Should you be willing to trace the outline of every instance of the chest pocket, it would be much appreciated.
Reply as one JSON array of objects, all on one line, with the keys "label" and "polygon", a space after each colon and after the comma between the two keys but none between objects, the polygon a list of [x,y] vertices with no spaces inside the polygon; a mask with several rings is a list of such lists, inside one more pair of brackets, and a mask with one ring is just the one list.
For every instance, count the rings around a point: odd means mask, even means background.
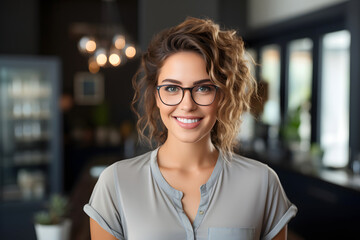
[{"label": "chest pocket", "polygon": [[224,239],[229,240],[254,240],[255,238],[255,230],[252,228],[209,228],[208,233],[208,240],[220,240]]}]

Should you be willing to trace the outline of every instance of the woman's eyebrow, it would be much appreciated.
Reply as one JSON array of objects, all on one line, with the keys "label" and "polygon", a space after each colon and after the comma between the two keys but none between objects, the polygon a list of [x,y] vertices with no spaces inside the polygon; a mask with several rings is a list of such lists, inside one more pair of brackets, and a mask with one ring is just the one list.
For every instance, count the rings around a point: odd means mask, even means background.
[{"label": "woman's eyebrow", "polygon": [[198,85],[199,84],[211,82],[211,80],[209,79],[201,79],[203,80],[196,81],[192,84],[194,85]]},{"label": "woman's eyebrow", "polygon": [[164,79],[164,81],[163,79],[161,83],[167,82],[177,84],[182,85],[181,81],[176,80],[172,79]]},{"label": "woman's eyebrow", "polygon": [[[182,85],[182,82],[177,80],[171,79],[163,79],[161,83],[167,82],[176,84],[181,85]],[[204,83],[211,82],[211,80],[209,79],[203,79],[201,80],[200,80],[193,82],[193,85],[196,85]]]}]

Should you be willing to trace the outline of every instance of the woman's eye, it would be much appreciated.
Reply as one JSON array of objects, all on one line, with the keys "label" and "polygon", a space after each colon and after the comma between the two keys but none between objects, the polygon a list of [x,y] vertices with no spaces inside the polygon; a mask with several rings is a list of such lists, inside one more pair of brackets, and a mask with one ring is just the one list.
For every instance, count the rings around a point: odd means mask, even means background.
[{"label": "woman's eye", "polygon": [[165,91],[175,93],[173,92],[177,92],[179,90],[177,86],[166,86],[165,89]]},{"label": "woman's eye", "polygon": [[196,91],[199,92],[203,92],[204,93],[212,91],[211,90],[211,86],[198,86]]}]

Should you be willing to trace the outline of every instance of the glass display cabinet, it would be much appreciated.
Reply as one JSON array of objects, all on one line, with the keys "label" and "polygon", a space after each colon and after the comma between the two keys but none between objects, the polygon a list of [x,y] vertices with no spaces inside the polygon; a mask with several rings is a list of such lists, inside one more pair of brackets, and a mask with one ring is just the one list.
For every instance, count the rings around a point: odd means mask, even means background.
[{"label": "glass display cabinet", "polygon": [[62,159],[60,150],[62,142],[60,127],[60,114],[58,104],[60,89],[60,61],[53,57],[24,57],[0,56],[0,235],[2,239],[35,239],[35,233],[33,229],[33,213],[42,207],[51,193],[62,192]]}]

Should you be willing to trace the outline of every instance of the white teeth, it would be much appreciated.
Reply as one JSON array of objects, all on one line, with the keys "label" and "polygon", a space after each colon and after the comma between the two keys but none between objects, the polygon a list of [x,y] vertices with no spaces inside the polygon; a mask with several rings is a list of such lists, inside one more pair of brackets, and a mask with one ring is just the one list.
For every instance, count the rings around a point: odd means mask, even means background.
[{"label": "white teeth", "polygon": [[183,123],[194,123],[199,121],[201,119],[192,119],[180,118],[176,118],[177,120]]}]

